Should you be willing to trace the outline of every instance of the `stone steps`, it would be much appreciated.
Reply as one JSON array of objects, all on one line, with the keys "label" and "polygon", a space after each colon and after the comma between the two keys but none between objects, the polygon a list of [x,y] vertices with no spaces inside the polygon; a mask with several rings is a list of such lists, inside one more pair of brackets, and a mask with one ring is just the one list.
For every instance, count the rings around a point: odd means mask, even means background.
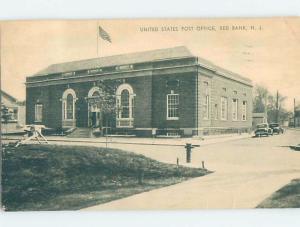
[{"label": "stone steps", "polygon": [[92,129],[90,128],[76,128],[73,132],[68,135],[67,137],[72,138],[92,138],[94,137],[92,131]]}]

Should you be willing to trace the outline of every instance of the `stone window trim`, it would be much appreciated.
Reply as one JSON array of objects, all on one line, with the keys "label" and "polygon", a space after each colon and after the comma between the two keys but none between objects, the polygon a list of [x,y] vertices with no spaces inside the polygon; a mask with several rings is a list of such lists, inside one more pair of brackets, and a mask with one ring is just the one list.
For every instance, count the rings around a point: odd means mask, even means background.
[{"label": "stone window trim", "polygon": [[[75,115],[75,106],[76,102],[78,99],[76,95],[76,93],[73,89],[69,88],[65,90],[62,96],[62,100],[61,98],[62,104],[62,120],[65,121],[74,121],[76,120]],[[68,106],[67,108],[68,101],[67,99],[70,94],[72,97],[72,117],[68,117]]]},{"label": "stone window trim", "polygon": [[[124,83],[119,86],[116,91],[116,127],[119,128],[133,128],[134,124],[134,97],[136,96],[131,85],[127,83]],[[128,97],[126,97],[126,101],[127,103],[125,107],[122,102],[123,101],[124,103],[124,95],[127,95],[128,93]],[[126,113],[122,112],[126,109]],[[123,116],[126,115],[126,117]]]}]

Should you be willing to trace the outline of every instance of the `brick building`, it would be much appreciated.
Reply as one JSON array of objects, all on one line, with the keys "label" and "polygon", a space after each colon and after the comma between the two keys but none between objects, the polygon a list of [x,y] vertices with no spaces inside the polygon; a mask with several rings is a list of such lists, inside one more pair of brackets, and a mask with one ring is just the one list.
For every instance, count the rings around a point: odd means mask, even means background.
[{"label": "brick building", "polygon": [[[206,60],[193,55],[186,47],[174,47],[176,48],[163,49],[97,58],[50,65],[49,67],[26,79],[26,120],[28,124],[44,124],[48,127],[55,128],[87,128],[109,126],[110,133],[121,134],[134,134],[138,136],[165,135],[192,135],[250,130],[252,123],[252,85],[250,80],[219,67]],[[110,114],[104,113],[103,97],[107,89],[112,92],[111,96],[116,108]]]}]

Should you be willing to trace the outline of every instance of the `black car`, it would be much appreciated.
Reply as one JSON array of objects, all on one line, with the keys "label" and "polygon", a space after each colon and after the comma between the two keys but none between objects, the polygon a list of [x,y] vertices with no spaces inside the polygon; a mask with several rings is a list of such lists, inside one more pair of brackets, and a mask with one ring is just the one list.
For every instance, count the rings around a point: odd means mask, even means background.
[{"label": "black car", "polygon": [[264,135],[265,136],[273,135],[273,132],[272,127],[271,129],[267,123],[262,123],[264,124],[258,124],[256,127],[255,133],[254,131],[256,137],[260,137]]},{"label": "black car", "polygon": [[279,134],[284,132],[283,128],[277,123],[272,123],[268,125],[270,126],[269,127],[273,130],[273,133],[275,133]]}]

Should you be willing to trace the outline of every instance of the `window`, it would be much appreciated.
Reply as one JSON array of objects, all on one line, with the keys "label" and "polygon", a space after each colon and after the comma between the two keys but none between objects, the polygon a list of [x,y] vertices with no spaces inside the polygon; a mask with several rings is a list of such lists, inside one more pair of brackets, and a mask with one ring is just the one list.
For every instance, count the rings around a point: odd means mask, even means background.
[{"label": "window", "polygon": [[14,108],[13,111],[12,117],[14,120],[18,120],[18,108]]},{"label": "window", "polygon": [[227,106],[228,106],[227,97],[221,97],[221,120],[227,120],[227,111],[228,113]]},{"label": "window", "polygon": [[74,121],[75,119],[75,105],[76,99],[77,101],[76,95],[74,90],[69,88],[63,94],[62,101],[63,119],[63,120],[68,121]]},{"label": "window", "polygon": [[214,117],[215,115],[215,120],[218,120],[219,116],[217,115],[219,114],[218,111],[218,104],[215,104],[214,109],[214,115],[215,113]]},{"label": "window", "polygon": [[66,104],[65,119],[71,120],[75,117],[72,116],[74,115],[73,112],[73,96],[70,94],[67,95]]},{"label": "window", "polygon": [[8,120],[13,121],[17,121],[18,119],[18,108],[14,107],[12,108],[8,108],[8,112],[10,115],[10,119]]},{"label": "window", "polygon": [[36,104],[35,107],[35,122],[42,122],[42,118],[43,106],[42,104]]},{"label": "window", "polygon": [[205,97],[203,108],[204,110],[204,119],[209,119],[209,96],[208,93]]},{"label": "window", "polygon": [[228,90],[224,87],[222,88],[223,92],[226,92]]},{"label": "window", "polygon": [[116,92],[116,96],[117,114],[117,127],[133,127],[134,117],[134,99],[135,95],[132,88],[129,84],[123,84],[118,87],[118,88]]},{"label": "window", "polygon": [[233,91],[233,94],[236,95],[237,95],[237,91]]},{"label": "window", "polygon": [[124,89],[121,93],[121,118],[129,118],[130,116],[130,112],[129,95],[129,91],[126,89]]},{"label": "window", "polygon": [[167,96],[167,120],[178,120],[179,118],[179,96],[178,94],[174,94],[172,90],[170,95],[169,93]]},{"label": "window", "polygon": [[247,102],[245,101],[243,101],[242,106],[242,120],[245,121],[247,120]]},{"label": "window", "polygon": [[238,100],[234,98],[233,100],[232,98],[232,119],[233,121],[237,121],[238,119]]},{"label": "window", "polygon": [[203,110],[203,119],[209,119],[210,108],[209,103],[210,100],[208,99],[210,99],[209,94],[209,86],[208,88],[209,83],[206,81],[204,81],[204,89],[205,93],[204,95]]}]

